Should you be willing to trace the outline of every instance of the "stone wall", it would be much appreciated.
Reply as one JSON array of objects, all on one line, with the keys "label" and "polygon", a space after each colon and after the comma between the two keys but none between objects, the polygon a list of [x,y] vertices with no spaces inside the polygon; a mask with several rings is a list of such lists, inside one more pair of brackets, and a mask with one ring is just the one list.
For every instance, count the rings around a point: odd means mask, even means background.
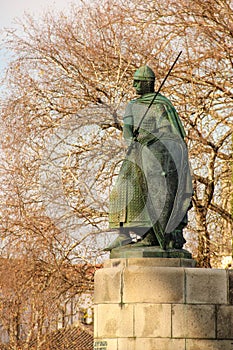
[{"label": "stone wall", "polygon": [[94,326],[95,332],[95,349],[110,350],[233,350],[233,297],[232,292],[233,276],[230,270],[203,269],[189,267],[193,260],[183,259],[170,259],[142,258],[140,259],[113,259],[106,262],[104,268],[98,271],[95,276],[95,322]]}]

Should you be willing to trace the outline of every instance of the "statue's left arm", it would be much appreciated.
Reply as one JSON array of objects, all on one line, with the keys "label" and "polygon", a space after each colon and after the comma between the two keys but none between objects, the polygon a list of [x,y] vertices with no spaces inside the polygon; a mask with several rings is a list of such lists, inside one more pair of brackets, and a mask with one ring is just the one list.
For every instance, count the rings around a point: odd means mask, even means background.
[{"label": "statue's left arm", "polygon": [[129,103],[126,108],[125,115],[123,119],[123,134],[124,138],[129,146],[133,140],[134,135],[133,134],[133,128],[134,130],[133,121],[132,110],[130,104],[131,103]]}]

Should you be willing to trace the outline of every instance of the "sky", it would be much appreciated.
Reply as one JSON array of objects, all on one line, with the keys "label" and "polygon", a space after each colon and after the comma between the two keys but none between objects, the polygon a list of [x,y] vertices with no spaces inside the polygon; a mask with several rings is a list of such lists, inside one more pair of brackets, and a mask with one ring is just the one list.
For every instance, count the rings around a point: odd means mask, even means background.
[{"label": "sky", "polygon": [[7,26],[11,26],[11,25],[16,17],[21,17],[25,11],[37,15],[42,12],[47,8],[54,8],[58,10],[63,10],[69,5],[69,1],[65,0],[0,0],[0,30]]},{"label": "sky", "polygon": [[75,2],[75,0],[70,1],[68,0],[0,0],[0,46],[1,44],[0,51],[0,77],[2,77],[4,73],[5,68],[7,67],[8,59],[8,54],[2,45],[1,41],[2,29],[4,32],[4,28],[8,28],[15,27],[15,19],[23,16],[25,12],[33,15],[33,17],[39,17],[47,9],[51,10],[55,9],[57,11],[62,11],[66,10],[69,6],[71,2]]}]

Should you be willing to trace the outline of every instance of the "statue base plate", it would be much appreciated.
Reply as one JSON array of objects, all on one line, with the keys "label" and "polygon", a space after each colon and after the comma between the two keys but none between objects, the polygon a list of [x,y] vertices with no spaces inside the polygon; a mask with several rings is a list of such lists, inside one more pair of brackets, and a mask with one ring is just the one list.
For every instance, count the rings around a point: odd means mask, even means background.
[{"label": "statue base plate", "polygon": [[175,258],[192,259],[192,254],[188,251],[184,249],[170,249],[164,250],[159,246],[144,246],[146,247],[141,246],[128,245],[113,249],[110,253],[110,259],[121,258]]}]

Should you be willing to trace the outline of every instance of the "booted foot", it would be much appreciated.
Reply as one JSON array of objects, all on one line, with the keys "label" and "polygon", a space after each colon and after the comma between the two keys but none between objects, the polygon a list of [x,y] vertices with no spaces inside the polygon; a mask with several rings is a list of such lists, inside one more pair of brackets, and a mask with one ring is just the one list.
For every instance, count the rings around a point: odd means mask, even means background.
[{"label": "booted foot", "polygon": [[133,243],[133,242],[132,238],[128,235],[122,234],[120,234],[109,246],[103,249],[105,251],[110,251],[115,248],[116,248]]},{"label": "booted foot", "polygon": [[153,231],[151,230],[147,232],[147,233],[142,240],[134,244],[134,246],[139,247],[151,246],[155,246],[159,245],[159,244],[155,236]]},{"label": "booted foot", "polygon": [[182,231],[183,230],[174,230],[174,231],[168,234],[166,234],[166,248],[164,249],[182,249],[184,244],[186,243],[186,241],[183,236]]}]

